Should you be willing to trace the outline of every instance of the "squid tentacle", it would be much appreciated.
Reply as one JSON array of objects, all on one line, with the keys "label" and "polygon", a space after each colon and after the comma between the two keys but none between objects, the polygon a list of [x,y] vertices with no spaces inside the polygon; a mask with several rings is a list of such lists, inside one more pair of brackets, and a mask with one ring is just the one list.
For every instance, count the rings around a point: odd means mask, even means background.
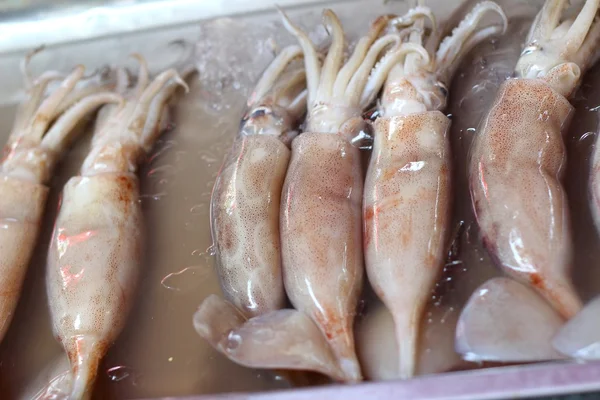
[{"label": "squid tentacle", "polygon": [[290,19],[282,9],[278,8],[280,14],[285,28],[296,37],[299,42],[304,54],[304,59],[307,79],[308,95],[308,103],[309,107],[313,105],[317,96],[317,92],[319,87],[321,71],[321,65],[318,53],[313,43],[305,32],[292,23]]},{"label": "squid tentacle", "polygon": [[41,142],[41,146],[53,152],[61,152],[68,143],[68,136],[72,131],[76,124],[89,112],[103,104],[108,104],[112,103],[122,105],[125,100],[119,95],[110,91],[87,96],[67,110],[53,125],[51,129],[45,135]]},{"label": "squid tentacle", "polygon": [[136,97],[141,97],[149,83],[149,72],[147,62],[143,56],[138,53],[134,53],[130,56],[137,60],[139,64],[137,81],[136,88]]},{"label": "squid tentacle", "polygon": [[84,67],[79,64],[73,71],[62,83],[59,88],[46,99],[41,104],[37,110],[32,120],[30,127],[30,135],[40,141],[43,135],[51,121],[57,116],[57,111],[62,101],[74,88],[84,75]]},{"label": "squid tentacle", "polygon": [[256,106],[266,94],[270,91],[277,80],[282,74],[283,72],[292,61],[298,58],[302,57],[302,48],[295,45],[284,48],[274,60],[270,64],[264,72],[257,84],[248,101],[248,107]]},{"label": "squid tentacle", "polygon": [[473,9],[460,23],[453,31],[451,35],[446,37],[441,43],[436,54],[436,59],[438,76],[442,77],[445,84],[449,78],[448,74],[458,62],[464,54],[478,43],[487,38],[493,34],[497,33],[497,29],[488,29],[489,27],[484,28],[478,32],[476,29],[478,25],[487,13],[492,12],[499,16],[502,20],[501,33],[506,31],[508,24],[508,20],[502,8],[497,4],[491,1],[484,1],[477,4]]},{"label": "squid tentacle", "polygon": [[567,0],[552,0],[550,1],[546,1],[542,9],[535,18],[527,38],[527,43],[529,44],[537,40],[545,40],[549,39],[552,33],[558,25],[563,11],[567,5]]},{"label": "squid tentacle", "polygon": [[[163,109],[177,88],[183,86],[188,91],[187,86],[181,84],[181,81],[176,79],[172,79],[166,83],[162,89],[154,99],[148,112],[145,126],[141,134],[141,143],[144,150],[148,152],[156,141],[157,135],[161,134],[159,127],[159,120],[163,114],[164,116]],[[193,67],[186,70],[182,70],[178,75],[184,79],[190,74],[197,70]]]},{"label": "squid tentacle", "polygon": [[390,70],[405,56],[409,54],[417,54],[425,63],[429,63],[429,55],[422,46],[411,43],[405,43],[396,51],[389,53],[376,65],[368,79],[360,98],[360,106],[364,108],[371,103],[383,85]]},{"label": "squid tentacle", "polygon": [[335,84],[337,74],[339,73],[344,54],[344,32],[339,19],[331,10],[328,9],[323,12],[327,26],[331,27],[333,39],[322,68],[319,86],[317,91],[316,102],[326,101],[331,97],[333,88]]},{"label": "squid tentacle", "polygon": [[335,81],[333,88],[333,93],[335,97],[338,94],[344,93],[347,86],[350,80],[360,66],[369,49],[383,30],[388,22],[388,18],[380,17],[373,23],[371,28],[367,35],[361,38],[356,45],[354,50],[350,58],[339,72]]},{"label": "squid tentacle", "polygon": [[371,47],[364,58],[361,64],[355,73],[350,82],[345,90],[345,96],[349,96],[353,99],[358,100],[364,89],[367,80],[381,52],[390,45],[395,45],[391,51],[393,51],[398,48],[401,44],[399,36],[396,34],[388,34],[378,39]]}]

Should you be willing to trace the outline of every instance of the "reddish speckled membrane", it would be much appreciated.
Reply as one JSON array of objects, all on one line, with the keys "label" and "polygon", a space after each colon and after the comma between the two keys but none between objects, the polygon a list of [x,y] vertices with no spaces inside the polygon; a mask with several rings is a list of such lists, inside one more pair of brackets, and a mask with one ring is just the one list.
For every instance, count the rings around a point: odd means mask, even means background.
[{"label": "reddish speckled membrane", "polygon": [[473,399],[482,400],[531,397],[589,392],[600,390],[600,361],[581,364],[573,362],[539,364],[528,366],[505,367],[450,373],[401,381],[394,381],[348,385],[334,385],[325,387],[249,394],[238,393],[189,397],[167,397],[153,400],[217,400],[221,399],[234,400],[310,400],[318,399],[337,400],[381,400],[385,399],[396,400],[462,400]]}]

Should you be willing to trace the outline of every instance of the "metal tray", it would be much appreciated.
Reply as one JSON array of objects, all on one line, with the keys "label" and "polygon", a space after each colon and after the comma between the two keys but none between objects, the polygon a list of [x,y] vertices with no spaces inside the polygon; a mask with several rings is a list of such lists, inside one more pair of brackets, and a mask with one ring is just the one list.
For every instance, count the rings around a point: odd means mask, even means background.
[{"label": "metal tray", "polygon": [[[134,308],[132,321],[108,357],[108,366],[126,363],[129,356],[135,353],[139,364],[155,360],[138,353],[157,351],[164,359],[159,367],[165,369],[149,378],[165,375],[164,381],[157,380],[154,389],[117,391],[119,398],[211,399],[223,396],[230,399],[303,399],[314,398],[345,399],[487,399],[540,396],[600,390],[600,362],[583,364],[569,362],[493,368],[426,376],[403,382],[383,382],[278,391],[282,384],[261,379],[259,383],[237,383],[228,374],[246,374],[242,381],[250,379],[244,369],[235,366],[200,342],[191,327],[191,315],[203,297],[215,291],[215,280],[210,271],[210,257],[202,250],[203,270],[194,270],[194,279],[201,277],[202,285],[179,290],[166,290],[161,276],[183,270],[196,250],[208,248],[205,210],[195,221],[179,210],[197,201],[205,201],[229,141],[216,147],[210,144],[217,134],[234,135],[249,88],[271,57],[270,48],[293,42],[282,29],[274,12],[274,3],[285,8],[305,27],[317,26],[323,6],[333,7],[348,28],[348,36],[353,40],[371,19],[382,13],[403,13],[409,5],[403,1],[363,0],[324,1],[308,0],[204,0],[40,1],[0,1],[0,141],[4,142],[12,123],[14,105],[23,98],[23,86],[20,77],[20,63],[27,52],[42,44],[47,48],[33,59],[32,70],[36,74],[48,68],[66,71],[81,62],[90,70],[109,64],[126,63],[133,51],[144,55],[155,72],[182,58],[186,46],[171,46],[172,42],[182,39],[197,44],[193,47],[201,70],[190,96],[195,99],[190,106],[183,97],[174,108],[183,108],[186,116],[161,142],[151,159],[162,157],[163,150],[169,149],[169,161],[143,169],[142,185],[148,202],[145,208],[150,227],[189,236],[198,235],[197,241],[188,237],[164,255],[146,263],[147,275],[139,296],[145,298]],[[43,293],[43,257],[47,244],[42,240],[38,248],[39,255],[30,267],[24,294],[17,311],[17,320],[0,349],[0,375],[14,372],[15,380],[28,381],[35,375],[22,369],[42,369],[60,350],[51,338]],[[164,198],[156,186],[161,180],[173,179],[172,172],[202,167],[211,178],[186,184],[199,186],[194,189],[172,189],[179,195]],[[72,150],[53,183],[53,195],[45,224],[51,226],[60,187],[76,170],[88,143],[84,140]],[[482,78],[478,71],[485,69],[485,51],[493,50],[493,45],[467,59],[456,80],[473,83]],[[542,1],[504,0],[509,16],[530,18]],[[173,371],[164,366],[173,361],[161,347],[178,346],[178,354],[188,354],[183,363]],[[146,332],[138,334],[135,328],[151,330],[155,319],[172,329],[172,339]],[[448,15],[461,1],[430,0],[438,15]],[[596,131],[596,119],[588,116],[575,129]],[[514,51],[494,55],[496,61],[515,59],[520,45],[514,42]],[[474,117],[483,113],[495,90],[494,84],[484,89],[487,97]],[[177,379],[178,371],[190,370],[199,376],[198,380]],[[596,67],[585,80],[589,84],[600,76]],[[222,393],[197,397],[168,397],[212,392]],[[153,255],[169,246],[154,243]],[[587,287],[585,296],[589,298],[600,289]],[[223,382],[211,386],[206,383],[219,376]],[[131,379],[134,369],[122,371],[124,378]],[[464,134],[458,123],[452,134]],[[0,377],[0,391],[6,384],[7,378]],[[257,43],[249,49],[244,49],[252,39]],[[165,314],[182,314],[169,320]],[[579,101],[579,106],[587,107],[592,104]],[[461,114],[458,105],[451,112]],[[160,388],[169,379],[171,386]]]}]

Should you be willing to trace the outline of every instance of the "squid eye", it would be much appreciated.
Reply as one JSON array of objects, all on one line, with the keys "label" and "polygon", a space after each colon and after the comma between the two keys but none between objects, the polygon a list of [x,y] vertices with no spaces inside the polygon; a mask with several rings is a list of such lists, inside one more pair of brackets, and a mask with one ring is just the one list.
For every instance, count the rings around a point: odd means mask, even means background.
[{"label": "squid eye", "polygon": [[254,119],[258,119],[267,115],[268,115],[272,114],[272,110],[268,107],[257,107],[250,113],[249,117]]},{"label": "squid eye", "polygon": [[438,88],[443,96],[446,97],[448,96],[448,89],[442,84],[438,84]]},{"label": "squid eye", "polygon": [[258,109],[253,111],[250,117],[253,118],[259,118],[265,115],[267,113],[262,109]]},{"label": "squid eye", "polygon": [[537,50],[543,50],[542,48],[536,45],[529,45],[524,48],[521,54],[521,56],[530,54]]}]

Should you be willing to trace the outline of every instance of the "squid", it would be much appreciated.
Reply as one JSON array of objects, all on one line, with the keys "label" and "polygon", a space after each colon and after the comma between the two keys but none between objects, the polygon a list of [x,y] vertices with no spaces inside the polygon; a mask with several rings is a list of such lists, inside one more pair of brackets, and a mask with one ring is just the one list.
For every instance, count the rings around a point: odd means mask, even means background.
[{"label": "squid", "polygon": [[[356,335],[359,360],[366,379],[373,381],[398,379],[399,354],[393,318],[388,308],[378,301],[369,304],[369,309],[357,324]],[[417,354],[417,369],[415,374],[419,376],[446,372],[468,368],[469,364],[462,359],[454,350],[454,336],[447,331],[452,330],[459,315],[447,306],[432,306],[427,308],[426,317],[427,321],[422,324],[421,332]]]},{"label": "squid", "polygon": [[[366,176],[363,205],[364,245],[368,279],[375,292],[389,310],[393,318],[398,349],[398,374],[403,380],[416,374],[421,320],[435,284],[442,272],[449,243],[451,208],[451,158],[448,134],[450,119],[442,113],[447,103],[449,83],[462,58],[479,43],[506,30],[507,20],[503,11],[495,2],[483,1],[476,6],[443,41],[431,9],[421,5],[411,9],[405,16],[389,21],[406,39],[405,47],[411,51],[402,61],[393,67],[386,80],[379,107],[381,115],[375,120],[373,150]],[[501,24],[478,28],[480,21],[489,12],[501,17]],[[428,35],[424,33],[426,19],[430,20],[432,26]]]},{"label": "squid", "polygon": [[306,111],[306,95],[305,88],[305,72],[301,69],[285,77],[280,77],[288,65],[303,55],[299,46],[289,46],[281,52],[264,73],[248,101],[248,113],[243,117],[240,131],[215,183],[211,203],[211,224],[218,262],[218,273],[225,298],[248,318],[285,308],[286,298],[282,277],[279,214],[281,192],[291,153],[290,145],[297,133],[296,127],[299,119]]},{"label": "squid", "polygon": [[63,347],[69,359],[72,375],[71,400],[90,398],[100,362],[123,328],[133,301],[143,253],[143,222],[139,199],[139,184],[136,172],[143,156],[150,151],[160,132],[159,126],[168,100],[178,86],[188,88],[175,69],[164,71],[150,82],[145,60],[137,54],[140,65],[136,87],[129,88],[128,75],[124,69],[118,69],[117,90],[125,101],[120,105],[102,109],[97,123],[90,150],[81,167],[79,175],[71,178],[64,187],[48,253],[46,283],[54,335]]},{"label": "squid", "polygon": [[[565,169],[566,153],[563,138],[573,113],[569,99],[578,87],[582,76],[594,61],[600,39],[600,24],[597,15],[600,0],[586,0],[576,17],[561,21],[562,13],[568,2],[564,0],[547,0],[532,24],[524,49],[516,65],[514,78],[506,80],[499,89],[494,103],[472,144],[469,175],[472,204],[483,242],[496,263],[506,274],[540,295],[564,321],[574,317],[581,309],[582,303],[571,281],[570,270],[572,260],[571,225],[566,195],[562,182]],[[513,303],[499,297],[486,307],[469,306],[478,298],[474,295],[460,317],[465,321],[477,321],[484,317],[470,314],[489,312],[491,306],[504,311],[494,315],[506,315],[507,320],[495,320],[496,325],[508,324]],[[488,338],[474,334],[469,330],[474,327],[465,322],[461,331],[457,332],[457,347],[460,343],[464,352],[476,353],[479,349],[487,346]],[[495,353],[485,355],[503,361],[511,361],[511,342],[507,337],[504,348],[496,348]],[[531,343],[550,339],[538,335],[538,330],[533,327],[529,332]],[[509,281],[495,284],[497,291]],[[553,352],[547,352],[544,358],[554,358]]]},{"label": "squid", "polygon": [[[558,329],[563,325],[564,321],[551,305],[534,291],[513,279],[505,277],[497,277],[489,280],[475,290],[464,309],[457,325],[457,337],[455,348],[465,359],[476,362],[486,361],[497,362],[533,362],[543,360],[565,359],[552,345],[552,340]],[[497,307],[498,302],[511,308],[507,314],[506,309]],[[535,332],[536,340],[531,340],[531,332]],[[502,320],[502,325],[496,322]],[[485,338],[484,342],[479,338]]]},{"label": "squid", "polygon": [[[592,300],[558,332],[556,336],[553,340],[554,347],[564,354],[577,359],[586,360],[596,360],[600,359],[600,324],[597,316],[600,309],[600,296]],[[600,232],[600,143],[597,142],[593,151],[589,185],[592,215],[597,230]]]},{"label": "squid", "polygon": [[69,360],[63,352],[59,357],[52,359],[26,387],[18,397],[19,400],[37,400],[64,399],[68,398],[71,389],[72,381],[71,369],[69,364]]},{"label": "squid", "polygon": [[[287,300],[283,283],[279,221],[281,191],[291,153],[291,142],[298,135],[297,126],[306,109],[306,80],[304,68],[297,68],[293,71],[286,71],[294,61],[302,58],[303,54],[299,46],[288,46],[282,50],[263,73],[247,102],[248,111],[242,119],[240,130],[231,150],[224,162],[214,185],[211,202],[211,228],[217,259],[217,272],[226,301],[214,296],[205,299],[194,319],[194,325],[199,335],[205,339],[217,350],[233,358],[222,345],[219,328],[225,315],[213,314],[215,310],[223,309],[225,313],[240,317],[240,326],[248,319],[284,309]],[[286,371],[277,371],[284,377],[294,384],[303,384],[304,376]]]},{"label": "squid", "polygon": [[578,360],[600,360],[600,323],[598,319],[598,314],[600,311],[600,297],[596,297],[585,306],[580,313],[579,313],[565,324],[552,339],[552,346],[561,353]]},{"label": "squid", "polygon": [[[23,68],[28,97],[18,110],[14,126],[6,144],[0,164],[0,282],[0,342],[5,336],[17,305],[25,276],[39,233],[49,190],[48,185],[56,165],[73,140],[76,125],[87,115],[105,103],[121,103],[121,97],[109,91],[110,85],[102,79],[89,79],[83,82],[85,68],[80,64],[67,76],[55,71],[48,71],[34,80],[30,78],[27,68],[29,59],[40,50],[35,50],[24,59]],[[45,94],[51,81],[61,80],[62,84],[46,97]]]},{"label": "squid", "polygon": [[[206,299],[194,316],[194,323],[198,332],[229,358],[247,367],[317,371],[337,381],[354,382],[363,379],[354,346],[353,322],[363,281],[363,263],[361,217],[363,174],[360,161],[360,149],[353,144],[362,126],[361,112],[375,97],[390,70],[407,52],[401,48],[398,34],[380,36],[387,24],[387,18],[377,19],[367,35],[360,39],[346,63],[342,66],[345,48],[344,31],[334,11],[324,10],[324,18],[332,34],[332,42],[322,65],[314,45],[303,31],[296,27],[281,10],[284,25],[298,40],[303,52],[307,91],[306,97],[308,113],[305,130],[291,142],[291,156],[283,185],[279,215],[283,280],[285,291],[295,309],[282,309],[248,319],[230,303],[213,296]],[[391,46],[384,56],[379,55]]]}]

